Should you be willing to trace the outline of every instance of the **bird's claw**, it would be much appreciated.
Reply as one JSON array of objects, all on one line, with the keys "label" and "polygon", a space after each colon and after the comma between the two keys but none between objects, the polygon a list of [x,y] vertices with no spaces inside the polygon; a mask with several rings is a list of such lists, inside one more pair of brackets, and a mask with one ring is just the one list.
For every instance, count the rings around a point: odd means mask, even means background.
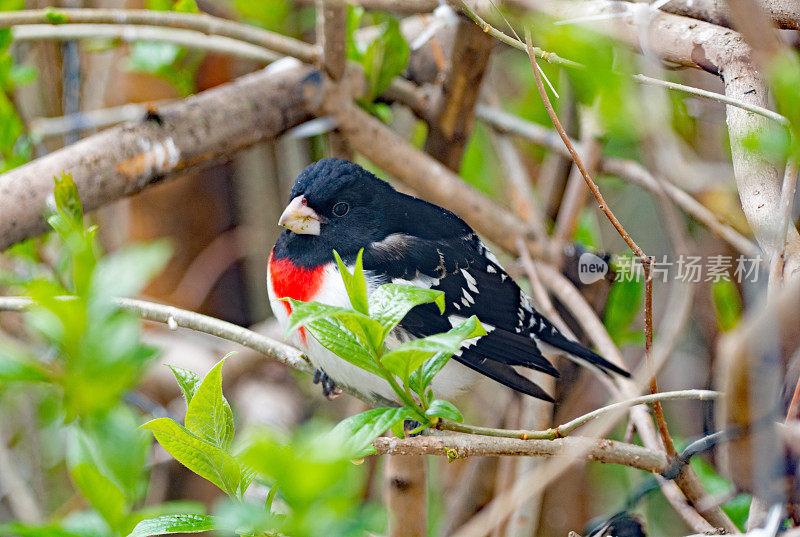
[{"label": "bird's claw", "polygon": [[329,400],[334,400],[341,396],[343,392],[335,384],[332,378],[328,376],[324,370],[317,368],[313,377],[314,384],[321,383],[323,395]]}]

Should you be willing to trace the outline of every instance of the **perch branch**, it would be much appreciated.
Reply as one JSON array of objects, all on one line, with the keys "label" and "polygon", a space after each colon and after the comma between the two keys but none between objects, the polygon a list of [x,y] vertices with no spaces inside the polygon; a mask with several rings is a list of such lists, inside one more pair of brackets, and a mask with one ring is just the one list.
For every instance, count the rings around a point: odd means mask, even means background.
[{"label": "perch branch", "polygon": [[585,460],[623,465],[642,470],[657,473],[666,468],[667,461],[663,453],[643,447],[611,440],[579,437],[562,438],[555,440],[522,440],[506,438],[495,438],[467,435],[431,435],[403,439],[380,437],[373,442],[378,455],[391,454],[414,455],[439,455],[454,459],[476,456],[495,456],[508,455],[545,457],[550,456],[570,456],[574,453],[585,452]]},{"label": "perch branch", "polygon": [[[118,298],[113,300],[120,309],[130,312],[144,319],[185,328],[215,336],[241,345],[256,351],[294,369],[310,374],[314,373],[315,369],[298,349],[250,330],[222,320],[171,306],[141,300],[125,298]],[[0,311],[24,312],[34,305],[33,301],[24,297],[0,297]],[[390,401],[363,393],[350,387],[342,386],[343,389],[352,395],[374,406],[393,405]]]}]

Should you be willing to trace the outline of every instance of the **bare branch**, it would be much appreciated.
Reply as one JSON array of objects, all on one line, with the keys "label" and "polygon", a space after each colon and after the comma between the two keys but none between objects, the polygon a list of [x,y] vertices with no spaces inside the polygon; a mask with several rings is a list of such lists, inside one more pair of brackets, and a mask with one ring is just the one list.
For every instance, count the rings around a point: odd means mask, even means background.
[{"label": "bare branch", "polygon": [[[672,0],[660,8],[663,11],[678,15],[694,18],[718,25],[728,27],[732,26],[730,12],[726,0]],[[770,15],[772,20],[779,28],[800,30],[800,4],[792,0],[759,0],[759,4]]]},{"label": "bare branch", "polygon": [[267,49],[222,36],[209,36],[197,31],[171,28],[163,28],[152,26],[137,26],[114,24],[67,24],[55,26],[42,25],[14,25],[12,37],[15,42],[47,40],[61,41],[87,39],[114,39],[126,42],[132,42],[146,40],[172,43],[189,48],[216,52],[259,62],[263,64],[277,61],[281,56]]},{"label": "bare branch", "polygon": [[524,440],[505,438],[484,437],[472,435],[430,435],[403,439],[391,438],[378,438],[373,443],[379,455],[388,454],[419,455],[440,455],[455,459],[473,456],[492,456],[505,455],[528,456],[558,456],[571,457],[578,453],[584,453],[580,457],[590,461],[618,464],[650,472],[660,472],[666,467],[667,461],[663,453],[643,447],[605,439],[596,440],[582,437],[573,437],[554,440]]},{"label": "bare branch", "polygon": [[496,41],[482,32],[476,25],[467,20],[459,20],[448,70],[439,95],[434,100],[434,110],[430,115],[429,130],[425,145],[425,151],[454,171],[458,171],[467,142],[471,134],[474,115],[474,107],[479,93],[480,85],[489,62],[490,54]]},{"label": "bare branch", "polygon": [[343,77],[347,60],[345,52],[347,8],[344,0],[316,0],[318,45],[322,48],[322,68],[332,80],[338,81]]},{"label": "bare branch", "polygon": [[426,471],[426,460],[413,454],[391,453],[386,453],[387,459],[384,465],[384,500],[388,515],[388,537],[426,537],[428,533],[428,526],[427,507],[428,501]]},{"label": "bare branch", "polygon": [[[118,298],[114,301],[121,309],[131,312],[144,319],[189,329],[215,336],[245,346],[292,368],[312,375],[315,369],[298,349],[237,325],[211,317],[171,306],[129,298]],[[0,311],[24,312],[34,305],[33,301],[24,297],[0,297]],[[348,393],[375,407],[380,406],[393,406],[392,402],[379,397],[363,393],[346,386],[340,386]]]},{"label": "bare branch", "polygon": [[[55,13],[66,16],[70,24],[105,24],[163,26],[197,31],[210,36],[221,36],[259,46],[280,54],[297,58],[306,63],[313,63],[317,57],[313,46],[298,40],[252,26],[205,14],[182,13],[170,11],[154,11],[135,9],[96,9],[71,8],[59,9]],[[11,11],[0,13],[0,28],[27,24],[51,24],[54,19],[52,8],[51,9],[29,10]]]},{"label": "bare branch", "polygon": [[46,231],[47,227],[42,216],[47,198],[52,192],[53,177],[67,171],[73,174],[85,208],[89,211],[166,179],[171,179],[199,165],[229,159],[236,151],[266,138],[274,137],[310,118],[300,103],[300,81],[312,71],[300,65],[282,71],[276,63],[276,69],[269,68],[164,107],[157,111],[162,122],[141,120],[104,131],[10,171],[0,176],[0,250],[20,240]]}]

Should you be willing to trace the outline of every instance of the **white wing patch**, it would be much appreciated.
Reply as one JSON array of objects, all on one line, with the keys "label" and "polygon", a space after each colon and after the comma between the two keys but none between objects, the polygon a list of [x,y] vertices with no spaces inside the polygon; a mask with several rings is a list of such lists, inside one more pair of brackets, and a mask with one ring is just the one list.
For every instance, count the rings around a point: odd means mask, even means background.
[{"label": "white wing patch", "polygon": [[465,279],[467,283],[468,289],[475,293],[479,293],[477,286],[477,282],[473,276],[465,269],[459,269]]}]

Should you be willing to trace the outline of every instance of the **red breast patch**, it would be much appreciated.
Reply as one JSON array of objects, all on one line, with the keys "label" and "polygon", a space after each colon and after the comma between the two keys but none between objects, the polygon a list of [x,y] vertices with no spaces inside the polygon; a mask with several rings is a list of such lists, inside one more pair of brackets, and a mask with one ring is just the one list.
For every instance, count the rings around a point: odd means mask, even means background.
[{"label": "red breast patch", "polygon": [[[312,300],[323,283],[324,266],[309,268],[297,266],[288,259],[274,259],[271,251],[269,259],[269,269],[272,288],[276,298],[283,298],[287,297],[304,302]],[[291,306],[287,301],[282,302],[288,314],[292,311]],[[305,341],[305,330],[300,328],[301,336]]]}]

